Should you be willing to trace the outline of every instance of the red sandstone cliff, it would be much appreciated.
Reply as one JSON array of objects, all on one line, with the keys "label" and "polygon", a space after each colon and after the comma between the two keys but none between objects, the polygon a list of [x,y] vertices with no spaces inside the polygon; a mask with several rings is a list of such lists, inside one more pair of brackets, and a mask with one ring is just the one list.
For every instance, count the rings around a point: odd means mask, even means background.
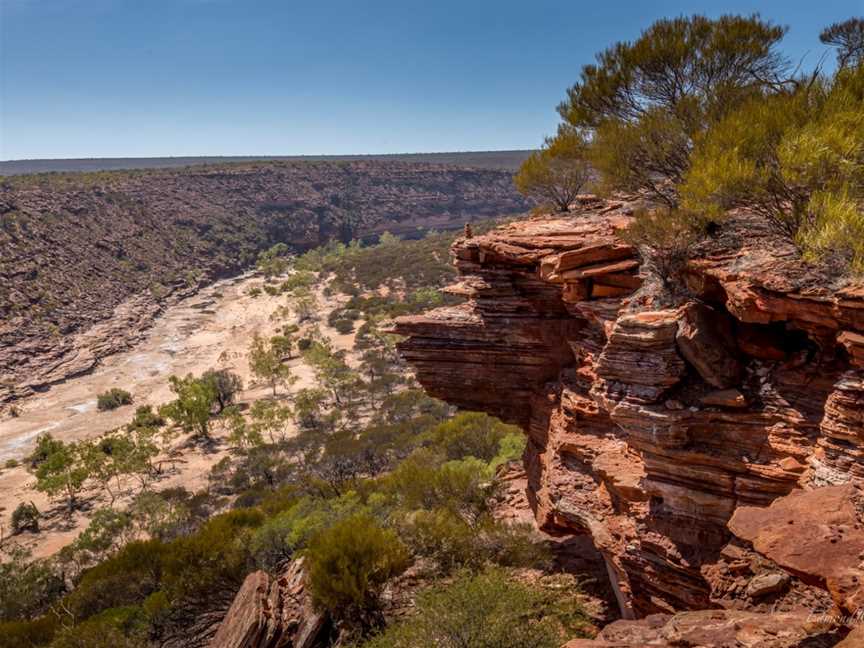
[{"label": "red sandstone cliff", "polygon": [[[462,279],[452,290],[468,298],[464,304],[398,320],[402,352],[429,393],[459,406],[486,411],[523,426],[528,436],[529,498],[541,528],[560,535],[588,534],[603,555],[625,619],[711,608],[795,614],[855,612],[864,594],[864,497],[858,488],[864,479],[864,288],[834,281],[802,263],[793,249],[745,213],[733,215],[701,248],[686,272],[690,298],[671,301],[640,266],[637,251],[617,236],[628,225],[634,204],[585,198],[574,213],[530,218],[457,243],[452,250]],[[749,616],[742,627],[771,628],[771,617]],[[815,631],[804,623],[801,637]]]}]

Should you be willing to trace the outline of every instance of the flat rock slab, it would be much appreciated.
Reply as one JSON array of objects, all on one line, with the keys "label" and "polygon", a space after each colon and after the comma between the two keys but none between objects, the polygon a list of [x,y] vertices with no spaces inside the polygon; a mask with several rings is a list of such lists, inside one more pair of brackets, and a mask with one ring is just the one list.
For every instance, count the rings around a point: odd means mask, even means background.
[{"label": "flat rock slab", "polygon": [[797,491],[776,500],[768,508],[750,507],[738,507],[728,524],[730,531],[738,537],[751,543],[755,550],[797,575],[804,581],[827,589],[838,606],[850,612],[856,610],[864,599],[862,588],[864,584],[864,530],[860,518],[861,506],[864,500],[859,490],[851,484],[821,488],[810,491]]}]

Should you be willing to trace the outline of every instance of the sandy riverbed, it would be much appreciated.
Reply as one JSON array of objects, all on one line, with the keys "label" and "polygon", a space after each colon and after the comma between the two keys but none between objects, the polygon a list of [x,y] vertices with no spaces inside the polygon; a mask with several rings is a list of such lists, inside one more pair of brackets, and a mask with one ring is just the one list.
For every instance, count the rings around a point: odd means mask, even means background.
[{"label": "sandy riverbed", "polygon": [[[72,541],[87,523],[86,512],[80,512],[70,521],[66,522],[58,505],[33,489],[34,478],[22,467],[3,469],[6,460],[23,458],[31,451],[39,434],[47,432],[64,441],[95,437],[129,422],[137,405],[150,404],[155,407],[172,399],[168,383],[169,375],[199,374],[211,368],[228,368],[242,377],[245,388],[240,401],[250,401],[270,394],[269,387],[253,384],[245,354],[254,333],[269,335],[287,321],[271,322],[271,314],[287,301],[285,296],[248,296],[249,287],[262,283],[260,278],[244,276],[218,283],[164,311],[142,342],[130,350],[105,359],[95,371],[54,386],[50,390],[19,403],[21,416],[0,421],[0,524],[8,530],[10,514],[21,501],[33,501],[39,510],[49,515],[42,534],[21,536],[38,556],[50,555]],[[193,448],[186,451],[178,472],[159,482],[157,489],[182,485],[191,491],[204,486],[208,469],[225,455],[227,448],[217,431],[216,446],[208,451]],[[119,387],[132,392],[134,404],[109,412],[99,412],[96,407],[96,395],[112,387]],[[341,335],[323,324],[338,299],[325,300],[318,292],[323,332],[337,348],[353,349],[353,334]],[[312,384],[312,371],[298,359],[291,362],[297,380],[290,390],[295,391]],[[103,505],[97,494],[91,494],[90,509]]]}]

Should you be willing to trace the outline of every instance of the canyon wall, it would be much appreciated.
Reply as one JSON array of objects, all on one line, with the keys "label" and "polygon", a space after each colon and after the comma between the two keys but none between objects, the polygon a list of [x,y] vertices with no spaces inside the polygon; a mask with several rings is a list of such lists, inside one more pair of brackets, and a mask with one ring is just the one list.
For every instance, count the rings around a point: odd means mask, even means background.
[{"label": "canyon wall", "polygon": [[461,280],[449,291],[465,296],[465,303],[398,320],[396,330],[406,337],[399,347],[429,394],[465,408],[482,410],[523,426],[529,440],[525,460],[529,476],[528,496],[540,527],[559,536],[587,534],[603,555],[624,619],[712,608],[753,613],[852,613],[859,607],[864,581],[864,497],[860,492],[864,427],[864,287],[823,274],[802,262],[793,247],[746,212],[731,214],[696,251],[686,270],[686,289],[676,298],[642,266],[637,250],[620,238],[639,202],[605,201],[585,195],[571,213],[533,217],[473,238],[458,239],[452,251]]},{"label": "canyon wall", "polygon": [[93,368],[100,358],[127,347],[171,299],[178,299],[217,278],[235,274],[253,264],[259,251],[281,241],[303,250],[336,239],[373,237],[387,230],[410,238],[430,229],[451,229],[471,220],[523,211],[528,205],[512,187],[511,171],[419,163],[368,161],[347,162],[277,162],[191,167],[183,169],[24,176],[0,179],[0,404]]}]

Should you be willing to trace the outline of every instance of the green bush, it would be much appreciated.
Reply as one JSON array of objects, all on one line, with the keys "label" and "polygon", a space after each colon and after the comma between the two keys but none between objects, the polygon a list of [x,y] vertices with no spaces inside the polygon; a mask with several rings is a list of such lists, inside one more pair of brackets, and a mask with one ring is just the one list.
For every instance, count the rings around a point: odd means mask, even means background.
[{"label": "green bush", "polygon": [[20,464],[19,460],[13,459],[9,459],[4,462],[4,468],[9,469],[13,469],[19,466]]},{"label": "green bush", "polygon": [[22,502],[15,509],[11,517],[12,534],[17,534],[27,530],[35,533],[39,533],[39,519],[40,515],[38,510],[32,502],[28,503]]},{"label": "green bush", "polygon": [[493,494],[495,485],[492,481],[488,464],[478,459],[471,457],[458,461],[439,462],[430,451],[418,451],[402,462],[388,475],[383,478],[382,485],[386,492],[402,507],[410,511],[421,509],[431,510],[441,508],[453,511],[469,522],[476,520],[488,511],[490,498]]},{"label": "green bush", "polygon": [[506,436],[514,434],[523,437],[521,431],[515,426],[506,424],[495,418],[479,412],[461,412],[452,418],[436,426],[429,434],[430,442],[434,448],[441,449],[448,460],[460,460],[470,456],[489,463],[499,454],[501,444]]},{"label": "green bush", "polygon": [[333,321],[332,325],[338,333],[343,334],[349,334],[353,332],[354,328],[354,323],[351,319],[340,318]]},{"label": "green bush", "polygon": [[732,112],[709,131],[696,149],[681,192],[685,208],[721,219],[730,208],[743,207],[760,213],[781,232],[797,242],[806,258],[842,261],[854,271],[864,271],[864,66],[839,70],[832,79],[816,78],[812,83],[802,84],[793,92],[754,99]]},{"label": "green bush", "polygon": [[3,648],[30,648],[49,644],[53,638],[59,626],[59,621],[55,615],[42,616],[32,620],[16,621],[0,621],[0,635],[3,641]]},{"label": "green bush", "polygon": [[106,411],[115,409],[133,402],[132,396],[128,391],[118,388],[113,388],[97,396],[97,407],[99,411]]},{"label": "green bush", "polygon": [[704,219],[684,210],[678,209],[659,208],[652,210],[638,210],[631,225],[622,234],[623,239],[641,249],[646,265],[663,283],[669,290],[678,291],[683,283],[682,274],[687,262],[692,256],[695,245],[703,236],[707,224]]},{"label": "green bush", "polygon": [[159,428],[165,425],[165,420],[154,412],[151,405],[142,405],[137,408],[133,419],[128,426],[130,429],[149,428]]},{"label": "green bush", "polygon": [[409,553],[393,531],[382,528],[371,516],[359,514],[347,518],[315,536],[304,553],[308,568],[310,592],[316,605],[327,610],[335,617],[354,627],[369,628],[379,623],[380,602],[379,595],[386,582],[403,571],[409,565]]},{"label": "green bush", "polygon": [[363,644],[363,648],[557,648],[570,639],[588,636],[587,617],[578,598],[578,591],[572,582],[569,589],[522,583],[510,577],[502,570],[494,569],[478,575],[463,574],[450,583],[429,589],[417,597],[415,613],[407,619],[392,626],[379,636]]},{"label": "green bush", "polygon": [[32,560],[29,551],[13,545],[12,547],[4,547],[4,553],[0,555],[0,617],[0,621],[11,621],[32,618],[46,611],[50,605],[60,597],[66,589],[63,578],[56,574],[51,564],[44,560]]}]

